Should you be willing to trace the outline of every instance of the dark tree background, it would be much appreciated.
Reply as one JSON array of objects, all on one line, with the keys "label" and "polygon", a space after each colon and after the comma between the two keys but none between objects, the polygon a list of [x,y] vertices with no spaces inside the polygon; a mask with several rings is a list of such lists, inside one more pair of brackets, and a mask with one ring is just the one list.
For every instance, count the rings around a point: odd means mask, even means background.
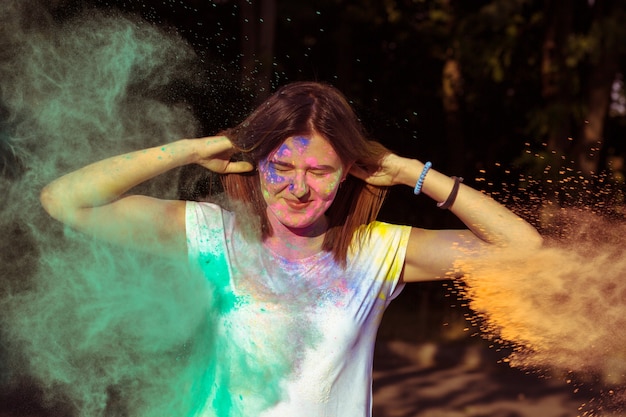
[{"label": "dark tree background", "polygon": [[[556,175],[560,166],[571,166],[573,174],[592,179],[607,175],[617,186],[623,183],[626,101],[623,82],[626,51],[626,2],[618,0],[482,0],[469,2],[449,0],[185,0],[154,2],[135,0],[55,0],[47,3],[59,20],[73,16],[88,7],[122,10],[182,35],[195,48],[210,74],[203,88],[181,89],[179,98],[191,102],[209,134],[239,121],[262,99],[283,83],[298,80],[324,80],[340,88],[351,100],[373,137],[398,152],[433,162],[437,168],[452,175],[462,175],[470,182],[482,174],[496,175],[494,166],[504,166],[539,179]],[[436,227],[447,218],[424,218],[420,210],[395,205],[382,214],[389,219]],[[11,176],[17,165],[3,146],[0,172]]]},{"label": "dark tree background", "polygon": [[[612,190],[601,194],[615,213],[621,213],[626,151],[626,95],[624,84],[626,64],[626,2],[622,0],[174,0],[156,2],[144,0],[52,0],[46,3],[57,19],[68,19],[88,7],[119,9],[184,36],[195,49],[210,76],[200,88],[181,85],[176,95],[192,105],[208,135],[240,121],[256,104],[282,84],[298,80],[318,80],[334,84],[349,97],[372,137],[401,154],[431,161],[438,170],[466,178],[467,183],[511,201],[498,184],[506,183],[507,192],[515,195],[515,209],[543,228],[537,215],[524,209],[523,204],[530,178],[544,200],[561,205],[580,204],[576,188],[565,195],[557,184],[566,176],[576,177],[580,195],[588,197],[591,186]],[[423,338],[438,336],[442,322],[456,315],[463,321],[464,309],[450,309],[444,283],[424,284],[406,292],[397,303],[398,311],[418,310],[420,323],[412,324]],[[460,226],[449,213],[432,209],[433,202],[401,189],[393,191],[380,216],[385,220],[432,228]],[[12,154],[8,137],[0,136],[0,175],[10,178],[19,174],[21,161]],[[398,336],[396,329],[383,326],[380,334]]]}]

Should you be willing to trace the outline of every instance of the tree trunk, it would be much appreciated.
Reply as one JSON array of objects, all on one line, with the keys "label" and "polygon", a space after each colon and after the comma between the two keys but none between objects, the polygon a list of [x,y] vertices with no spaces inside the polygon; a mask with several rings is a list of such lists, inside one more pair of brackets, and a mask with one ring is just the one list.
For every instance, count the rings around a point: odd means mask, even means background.
[{"label": "tree trunk", "polygon": [[446,142],[449,153],[449,159],[450,169],[454,169],[457,172],[463,172],[465,163],[465,143],[461,109],[462,85],[462,76],[459,61],[453,56],[453,52],[449,52],[449,55],[444,64],[442,74],[442,97],[446,123]]},{"label": "tree trunk", "polygon": [[577,167],[583,175],[589,177],[597,174],[600,169],[599,164],[599,156],[604,140],[603,136],[605,121],[609,110],[611,89],[619,69],[619,52],[615,46],[615,42],[622,42],[618,39],[612,39],[611,35],[616,36],[611,32],[603,29],[607,27],[615,27],[616,21],[607,26],[605,21],[616,18],[607,0],[596,0],[593,6],[593,22],[600,30],[598,42],[600,46],[597,52],[597,59],[592,61],[587,83],[585,114],[585,121],[582,127],[580,138],[574,150],[574,160]]},{"label": "tree trunk", "polygon": [[589,84],[586,100],[586,114],[580,137],[574,152],[574,157],[577,167],[584,176],[591,176],[599,172],[599,154],[603,144],[603,136],[604,126],[610,103],[611,88],[618,71],[618,58],[605,50],[603,55],[597,64],[593,68],[588,80]]},{"label": "tree trunk", "polygon": [[549,115],[547,122],[548,135],[547,139],[548,149],[559,155],[565,154],[569,145],[568,139],[571,135],[571,123],[570,114],[571,98],[567,84],[567,77],[564,63],[565,59],[562,52],[566,47],[566,43],[573,30],[573,1],[547,0],[545,12],[547,23],[542,49],[541,77],[542,83],[542,96],[546,104],[546,110]]},{"label": "tree trunk", "polygon": [[[442,103],[445,115],[445,134],[446,144],[448,151],[448,158],[447,163],[450,169],[460,173],[464,172],[465,164],[465,138],[462,117],[462,111],[463,81],[461,69],[461,65],[457,58],[455,50],[456,42],[453,42],[452,46],[448,48],[442,70]],[[447,29],[453,39],[455,38],[456,16],[456,12],[452,1],[446,0],[441,4],[443,8],[450,17],[447,25]]]}]

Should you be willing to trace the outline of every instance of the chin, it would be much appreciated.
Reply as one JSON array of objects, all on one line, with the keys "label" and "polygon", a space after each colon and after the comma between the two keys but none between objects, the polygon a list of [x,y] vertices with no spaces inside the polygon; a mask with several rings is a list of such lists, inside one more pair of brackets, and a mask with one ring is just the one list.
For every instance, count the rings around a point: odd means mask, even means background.
[{"label": "chin", "polygon": [[311,222],[310,220],[304,221],[292,221],[294,220],[289,221],[281,219],[278,220],[285,226],[291,229],[305,229],[310,227],[314,225],[315,222]]},{"label": "chin", "polygon": [[286,227],[290,229],[301,230],[310,228],[315,226],[319,219],[318,218],[312,219],[307,216],[302,216],[302,218],[286,218],[283,216],[275,216],[276,220]]}]

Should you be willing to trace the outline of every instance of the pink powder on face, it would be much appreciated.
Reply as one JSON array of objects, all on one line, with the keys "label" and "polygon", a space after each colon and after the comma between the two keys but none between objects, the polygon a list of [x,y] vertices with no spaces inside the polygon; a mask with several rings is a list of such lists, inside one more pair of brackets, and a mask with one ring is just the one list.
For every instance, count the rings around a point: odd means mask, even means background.
[{"label": "pink powder on face", "polygon": [[270,210],[276,219],[284,225],[297,228],[310,226],[321,219],[334,199],[343,173],[344,168],[341,160],[327,140],[318,135],[314,135],[310,138],[300,137],[288,138],[269,158],[259,164],[263,194]]}]

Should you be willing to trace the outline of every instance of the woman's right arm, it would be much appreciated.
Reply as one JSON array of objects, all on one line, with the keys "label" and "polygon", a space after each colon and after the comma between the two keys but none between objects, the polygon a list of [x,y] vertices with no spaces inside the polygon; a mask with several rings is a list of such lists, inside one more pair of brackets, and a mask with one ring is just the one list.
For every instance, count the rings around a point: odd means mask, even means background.
[{"label": "woman's right arm", "polygon": [[164,200],[138,195],[122,196],[131,188],[174,168],[193,163],[199,164],[218,173],[246,172],[253,168],[250,164],[243,162],[229,162],[234,148],[226,137],[208,137],[197,139],[184,139],[168,144],[105,159],[68,174],[50,183],[41,191],[41,202],[45,210],[54,218],[73,228],[107,241],[126,246],[151,252],[179,256],[186,256],[185,215],[185,201]]}]

